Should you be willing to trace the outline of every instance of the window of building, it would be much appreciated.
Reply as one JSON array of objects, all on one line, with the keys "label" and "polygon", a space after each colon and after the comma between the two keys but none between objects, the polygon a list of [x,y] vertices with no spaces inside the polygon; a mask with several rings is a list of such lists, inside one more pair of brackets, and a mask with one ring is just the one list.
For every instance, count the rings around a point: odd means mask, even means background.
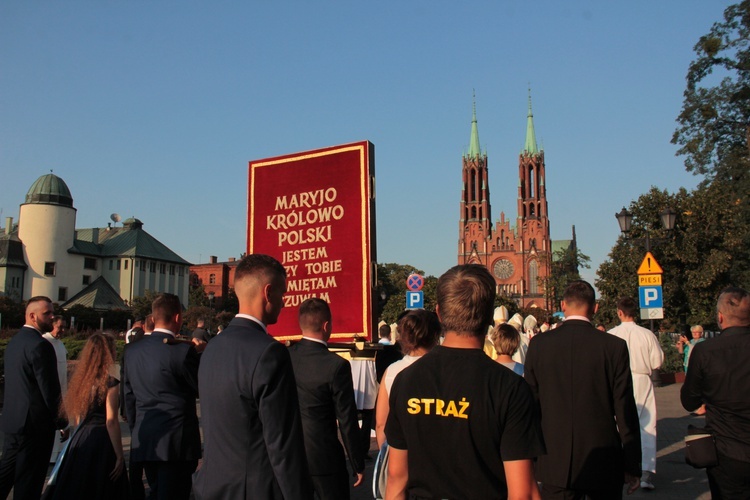
[{"label": "window of building", "polygon": [[127,270],[128,270],[129,266],[129,261],[127,259],[123,259],[124,263],[124,269]]},{"label": "window of building", "polygon": [[182,266],[178,266],[178,272],[179,276],[184,276],[184,267]]},{"label": "window of building", "polygon": [[56,263],[54,262],[45,262],[44,268],[44,272],[45,276],[55,276],[56,274]]},{"label": "window of building", "polygon": [[109,270],[113,270],[114,262],[111,258],[109,261]]},{"label": "window of building", "polygon": [[121,269],[121,262],[119,258],[116,262],[116,269],[119,270]]},{"label": "window of building", "polygon": [[209,284],[216,284],[216,275],[214,274],[210,274],[209,277]]},{"label": "window of building", "polygon": [[538,264],[536,260],[532,260],[529,265],[529,294],[535,294],[539,293],[538,284]]},{"label": "window of building", "polygon": [[88,257],[87,256],[84,260],[84,269],[96,270],[97,268],[97,259]]},{"label": "window of building", "polygon": [[160,274],[166,274],[166,264],[162,263],[159,266],[159,270]]},{"label": "window of building", "polygon": [[66,301],[67,299],[67,287],[59,287],[58,292],[58,301]]},{"label": "window of building", "polygon": [[91,281],[91,276],[89,275],[83,275],[82,284],[85,285],[89,285]]},{"label": "window of building", "polygon": [[169,270],[169,274],[171,275],[175,275],[175,265],[170,265]]},{"label": "window of building", "polygon": [[156,271],[156,262],[152,262],[154,261],[150,262],[150,272],[155,273]]}]

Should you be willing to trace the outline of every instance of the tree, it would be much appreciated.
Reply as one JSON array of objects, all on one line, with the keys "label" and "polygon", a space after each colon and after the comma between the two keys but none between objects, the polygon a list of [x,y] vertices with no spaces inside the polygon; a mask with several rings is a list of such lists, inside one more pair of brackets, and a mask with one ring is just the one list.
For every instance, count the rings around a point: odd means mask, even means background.
[{"label": "tree", "polygon": [[[672,142],[681,146],[677,154],[686,156],[685,164],[688,171],[707,176],[708,181],[717,178],[727,181],[742,181],[743,187],[747,189],[748,165],[748,155],[750,144],[750,0],[729,6],[724,13],[724,21],[715,23],[708,34],[701,37],[694,47],[697,57],[689,67],[682,111],[678,118],[679,127],[674,133]],[[716,71],[723,77],[716,86],[705,85],[715,79],[708,78]]]},{"label": "tree", "polygon": [[553,311],[559,308],[563,293],[565,289],[570,282],[581,278],[579,268],[590,268],[590,257],[584,254],[574,245],[571,245],[566,248],[559,249],[554,252],[551,266],[550,275],[545,281],[544,285],[548,298],[548,302],[551,306]]},{"label": "tree", "polygon": [[202,318],[206,323],[206,328],[215,328],[214,311],[210,308],[206,306],[195,306],[187,309],[183,316],[183,321],[184,327],[191,331],[197,327],[197,321]]},{"label": "tree", "polygon": [[209,300],[204,288],[203,284],[199,284],[190,288],[188,300],[188,308],[200,306],[204,306],[206,307],[210,306]]},{"label": "tree", "polygon": [[[638,297],[637,270],[645,254],[645,249],[639,245],[648,233],[652,241],[652,253],[663,270],[662,281],[665,320],[661,323],[664,328],[674,330],[685,324],[701,324],[711,327],[715,325],[715,302],[720,290],[731,284],[743,284],[747,282],[750,251],[743,243],[747,229],[747,222],[742,216],[740,206],[721,182],[715,181],[692,192],[682,189],[674,194],[654,188],[631,203],[629,209],[633,214],[633,227],[627,236],[621,235],[606,261],[598,268],[596,285],[600,293],[599,310],[596,320],[605,324],[616,324],[615,302],[622,296]],[[674,230],[669,235],[661,226],[658,215],[667,205],[678,213]]]},{"label": "tree", "polygon": [[131,307],[132,313],[135,318],[144,318],[151,313],[152,308],[152,304],[157,295],[157,293],[152,290],[145,290],[143,296],[135,296],[131,302]]},{"label": "tree", "polygon": [[18,302],[7,296],[0,296],[0,318],[2,323],[1,327],[6,329],[10,328],[14,329],[19,328],[24,325],[24,303]]},{"label": "tree", "polygon": [[[747,286],[750,276],[747,250],[750,246],[750,134],[750,1],[746,0],[725,9],[723,21],[715,22],[708,34],[701,37],[694,48],[697,57],[689,67],[682,111],[678,118],[679,128],[675,131],[672,142],[681,146],[676,154],[685,156],[686,169],[696,174],[705,175],[705,179],[688,201],[686,222],[695,226],[681,249],[692,266],[700,259],[707,263],[685,273],[686,292],[694,310],[704,311],[696,318],[704,321],[713,321],[713,312],[706,312],[709,304],[713,307],[718,286],[730,285]],[[703,235],[696,233],[706,227],[712,230]]]}]

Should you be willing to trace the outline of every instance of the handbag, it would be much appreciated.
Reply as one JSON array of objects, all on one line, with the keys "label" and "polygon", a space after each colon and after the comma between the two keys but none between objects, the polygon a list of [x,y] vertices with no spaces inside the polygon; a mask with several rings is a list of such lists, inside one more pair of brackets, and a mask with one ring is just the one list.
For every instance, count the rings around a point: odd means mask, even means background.
[{"label": "handbag", "polygon": [[714,437],[706,429],[688,425],[688,434],[685,438],[685,457],[686,463],[697,469],[712,467],[718,465],[718,457]]},{"label": "handbag", "polygon": [[374,499],[379,500],[384,498],[386,488],[388,469],[389,447],[386,441],[381,448],[376,459],[374,467],[372,489]]}]

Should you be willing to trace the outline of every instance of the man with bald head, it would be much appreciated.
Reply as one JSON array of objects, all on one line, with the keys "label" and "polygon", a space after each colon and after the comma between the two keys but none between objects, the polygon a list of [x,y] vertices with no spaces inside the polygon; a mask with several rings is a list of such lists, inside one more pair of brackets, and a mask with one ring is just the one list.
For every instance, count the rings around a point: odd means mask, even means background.
[{"label": "man with bald head", "polygon": [[28,301],[25,313],[25,325],[13,337],[7,345],[4,356],[5,368],[5,388],[3,412],[0,428],[4,433],[3,453],[0,462],[0,498],[5,499],[13,488],[15,499],[31,499],[40,497],[55,436],[55,429],[64,429],[68,422],[59,415],[61,392],[55,352],[51,344],[43,338],[43,334],[52,331],[54,314],[52,302],[48,297],[37,296]]},{"label": "man with bald head", "polygon": [[268,334],[266,326],[276,323],[284,305],[283,296],[286,291],[286,271],[276,259],[266,255],[251,254],[241,260],[235,271],[235,290],[239,303],[239,312],[222,333],[210,342],[203,354],[199,371],[199,384],[204,435],[204,459],[201,469],[195,474],[193,491],[196,499],[232,498],[301,499],[312,498],[312,486],[308,472],[295,379],[289,353],[286,347]]},{"label": "man with bald head", "polygon": [[681,402],[686,410],[693,411],[706,404],[706,428],[714,437],[718,458],[718,465],[706,469],[713,499],[747,498],[750,491],[750,398],[750,344],[750,294],[742,288],[728,287],[721,292],[717,304],[717,322],[722,331],[719,336],[693,345],[685,382],[681,390]]}]

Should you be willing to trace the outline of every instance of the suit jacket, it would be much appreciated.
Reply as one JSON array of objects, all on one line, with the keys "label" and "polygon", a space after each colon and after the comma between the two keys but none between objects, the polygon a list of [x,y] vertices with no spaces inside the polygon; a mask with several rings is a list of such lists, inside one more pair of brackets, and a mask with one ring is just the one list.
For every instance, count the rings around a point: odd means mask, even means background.
[{"label": "suit jacket", "polygon": [[525,363],[525,377],[540,405],[542,425],[547,454],[538,458],[537,479],[548,484],[569,489],[596,490],[615,488],[622,485],[624,471],[640,477],[641,471],[641,452],[639,419],[634,399],[627,344],[621,339],[597,330],[588,321],[569,319],[556,329],[535,336],[530,344]]},{"label": "suit jacket", "polygon": [[750,352],[750,327],[730,327],[722,330],[720,336],[696,344],[691,355],[685,382],[681,390],[681,400],[684,407],[691,411],[706,403],[706,426],[714,436],[717,450],[724,456],[744,462],[750,462],[750,401],[747,396],[750,392],[750,364],[747,357]]},{"label": "suit jacket", "polygon": [[196,398],[198,394],[197,376],[199,360],[198,355],[193,346],[185,343],[165,344],[164,339],[171,338],[168,334],[156,331],[137,342],[130,344],[124,355],[122,378],[125,395],[125,409],[131,432],[131,459],[136,462],[151,461],[185,461],[198,460],[202,454],[198,420],[196,410]]},{"label": "suit jacket", "polygon": [[312,488],[307,465],[294,374],[287,348],[267,334],[259,323],[245,318],[235,317],[220,335],[211,340],[202,354],[199,376],[202,420],[204,435],[204,458],[202,466],[195,474],[193,492],[196,499],[240,499],[244,498],[285,499],[312,498]]},{"label": "suit jacket", "polygon": [[296,381],[308,464],[312,475],[329,475],[346,468],[344,451],[338,438],[337,422],[349,457],[355,472],[362,472],[364,468],[364,454],[360,443],[356,404],[354,398],[354,393],[351,367],[348,361],[329,351],[325,345],[303,338],[289,349]]},{"label": "suit jacket", "polygon": [[5,388],[3,412],[0,427],[6,434],[29,434],[65,428],[68,420],[60,417],[61,389],[57,369],[57,360],[53,346],[36,329],[24,326],[13,337],[7,345],[4,354],[5,376]]}]

